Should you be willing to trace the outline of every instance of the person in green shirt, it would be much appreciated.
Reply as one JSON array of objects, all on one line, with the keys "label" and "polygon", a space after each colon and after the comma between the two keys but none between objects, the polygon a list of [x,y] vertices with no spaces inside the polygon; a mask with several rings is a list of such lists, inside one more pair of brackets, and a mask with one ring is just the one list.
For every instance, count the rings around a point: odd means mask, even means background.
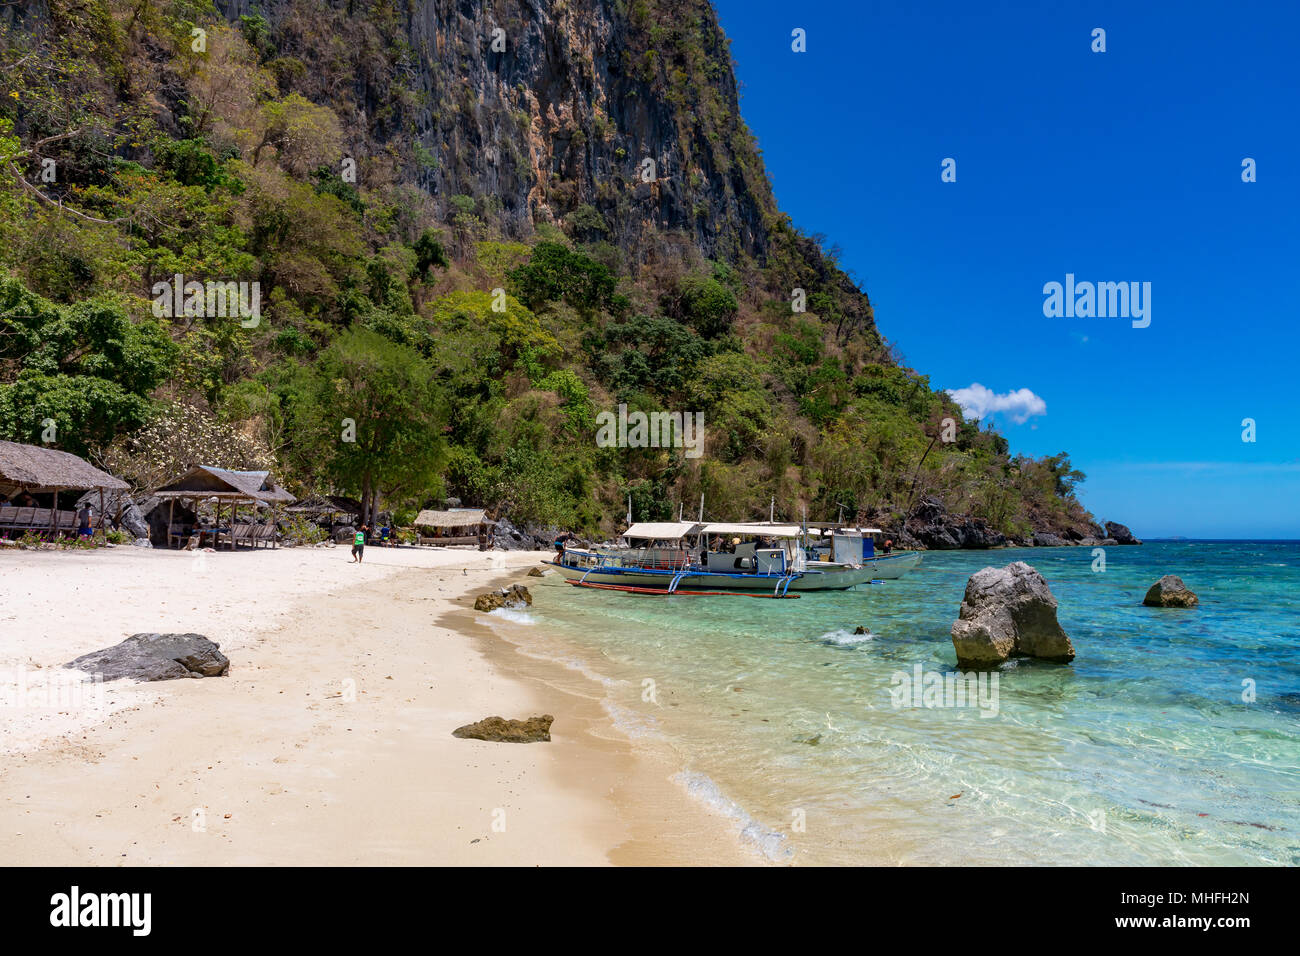
[{"label": "person in green shirt", "polygon": [[354,537],[354,543],[352,549],[352,560],[356,563],[361,563],[362,561],[368,527],[364,524],[356,530]]}]

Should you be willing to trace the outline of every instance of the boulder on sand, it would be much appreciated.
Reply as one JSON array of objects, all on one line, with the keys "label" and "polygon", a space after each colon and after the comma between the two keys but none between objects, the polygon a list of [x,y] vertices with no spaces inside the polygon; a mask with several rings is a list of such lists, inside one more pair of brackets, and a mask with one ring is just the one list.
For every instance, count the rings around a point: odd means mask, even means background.
[{"label": "boulder on sand", "polygon": [[517,584],[495,591],[487,592],[478,596],[474,604],[474,610],[488,612],[504,607],[509,608],[520,608],[532,605],[532,597],[527,588],[522,585]]},{"label": "boulder on sand", "polygon": [[1195,593],[1187,589],[1181,578],[1175,575],[1165,575],[1149,588],[1143,600],[1144,606],[1159,607],[1173,607],[1188,608],[1195,607],[1200,603]]},{"label": "boulder on sand", "polygon": [[466,739],[477,739],[486,741],[524,743],[550,741],[549,729],[554,719],[552,715],[542,715],[522,721],[505,719],[498,716],[491,716],[477,722],[457,728],[452,732],[455,737]]},{"label": "boulder on sand", "polygon": [[106,681],[121,678],[130,678],[140,681],[154,681],[181,678],[197,678],[228,675],[230,660],[218,650],[220,645],[197,633],[138,633],[113,646],[81,656],[64,666],[99,675]]},{"label": "boulder on sand", "polygon": [[952,624],[951,634],[960,669],[992,668],[1012,657],[1024,656],[1059,662],[1069,662],[1076,656],[1071,642],[1057,621],[1057,603],[1042,575],[1024,562],[1015,562],[1003,568],[987,567],[970,576],[959,612],[959,619]]}]

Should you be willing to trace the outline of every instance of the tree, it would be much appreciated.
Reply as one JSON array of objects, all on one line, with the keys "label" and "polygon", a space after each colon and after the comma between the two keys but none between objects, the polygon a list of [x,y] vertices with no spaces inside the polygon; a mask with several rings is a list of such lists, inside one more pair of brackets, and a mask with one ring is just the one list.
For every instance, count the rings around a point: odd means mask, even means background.
[{"label": "tree", "polygon": [[0,385],[0,435],[22,441],[44,441],[52,420],[56,445],[80,455],[107,445],[120,434],[143,425],[150,412],[149,394],[165,380],[178,351],[159,324],[151,320],[135,324],[118,304],[105,296],[70,305],[59,305],[34,294],[12,278],[0,280],[0,374],[13,369],[13,381]]},{"label": "tree", "polygon": [[365,328],[355,327],[341,333],[306,371],[307,382],[299,395],[299,406],[292,410],[301,437],[297,454],[316,458],[324,475],[340,490],[360,495],[364,513],[373,526],[381,497],[423,493],[435,482],[446,457],[443,429],[446,413],[442,395],[433,380],[431,368],[418,353]]},{"label": "tree", "polygon": [[616,280],[607,267],[580,253],[574,252],[557,242],[539,242],[528,263],[510,271],[508,275],[513,293],[530,309],[536,309],[547,302],[563,299],[576,308],[589,311],[608,304],[615,290]]}]

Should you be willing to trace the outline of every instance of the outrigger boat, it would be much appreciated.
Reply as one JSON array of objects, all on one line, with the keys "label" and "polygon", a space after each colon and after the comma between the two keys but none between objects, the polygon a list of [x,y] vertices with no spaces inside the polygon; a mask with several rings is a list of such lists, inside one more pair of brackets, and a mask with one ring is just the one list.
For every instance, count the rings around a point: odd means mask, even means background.
[{"label": "outrigger boat", "polygon": [[747,594],[751,596],[796,597],[790,591],[843,590],[887,577],[898,577],[921,561],[917,551],[876,556],[871,538],[861,529],[838,528],[823,542],[821,529],[770,523],[711,523],[680,521],[676,522],[642,522],[631,525],[622,536],[629,544],[619,548],[593,549],[565,548],[555,561],[545,561],[573,585],[651,594]]}]

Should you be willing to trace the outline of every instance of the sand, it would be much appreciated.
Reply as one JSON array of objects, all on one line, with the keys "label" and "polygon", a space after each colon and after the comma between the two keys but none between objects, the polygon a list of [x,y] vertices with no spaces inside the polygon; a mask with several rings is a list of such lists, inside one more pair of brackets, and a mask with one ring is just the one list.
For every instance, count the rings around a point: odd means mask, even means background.
[{"label": "sand", "polygon": [[[370,547],[363,565],[351,564],[346,546],[194,554],[122,547],[85,552],[0,550],[0,861],[13,865],[463,865],[750,864],[762,862],[738,843],[725,820],[694,801],[670,778],[679,769],[670,756],[622,738],[599,704],[600,689],[575,687],[572,673],[520,656],[500,634],[512,624],[471,611],[473,595],[524,577],[542,553]],[[228,677],[144,683],[76,684],[60,664],[141,631],[194,631],[216,640],[233,663]],[[521,718],[553,714],[552,742],[522,745],[456,739],[450,730],[490,715]]]}]

